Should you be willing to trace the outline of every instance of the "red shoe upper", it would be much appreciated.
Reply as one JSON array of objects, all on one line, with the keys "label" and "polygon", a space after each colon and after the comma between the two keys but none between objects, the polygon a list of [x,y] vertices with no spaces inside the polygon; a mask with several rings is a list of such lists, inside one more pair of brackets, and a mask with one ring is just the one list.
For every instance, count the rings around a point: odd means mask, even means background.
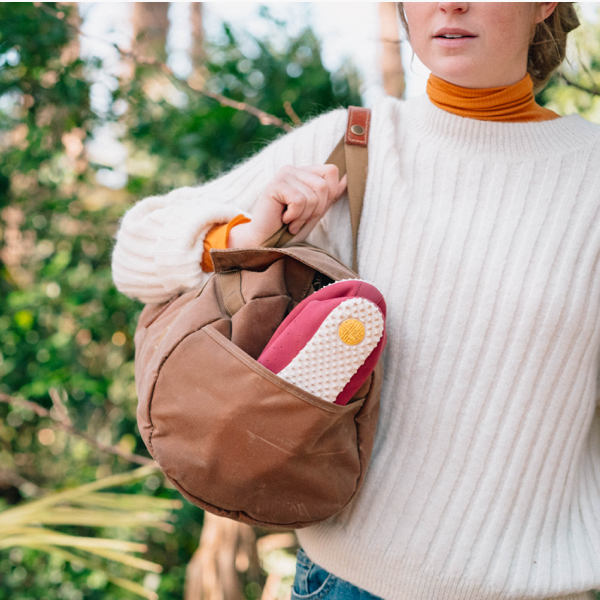
[{"label": "red shoe upper", "polygon": [[[273,372],[278,373],[288,365],[315,334],[328,315],[341,303],[355,297],[364,298],[372,302],[380,309],[385,323],[386,309],[385,301],[379,290],[367,282],[357,279],[333,283],[314,293],[297,305],[280,325],[259,357],[258,362]],[[384,331],[378,344],[363,364],[346,385],[335,401],[336,404],[346,404],[364,383],[374,369],[386,343],[385,326]]]}]

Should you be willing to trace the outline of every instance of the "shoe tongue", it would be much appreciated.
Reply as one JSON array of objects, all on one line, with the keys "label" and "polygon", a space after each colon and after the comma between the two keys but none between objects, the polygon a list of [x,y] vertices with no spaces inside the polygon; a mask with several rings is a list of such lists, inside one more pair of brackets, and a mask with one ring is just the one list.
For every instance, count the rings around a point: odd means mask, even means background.
[{"label": "shoe tongue", "polygon": [[326,299],[336,297],[343,297],[348,298],[356,296],[359,290],[366,282],[356,279],[358,280],[345,280],[333,283],[316,292],[311,297],[318,295],[319,299]]},{"label": "shoe tongue", "polygon": [[363,280],[357,279],[345,280],[333,283],[323,288],[308,298],[312,298],[318,294],[319,299],[338,297],[342,296],[346,299],[356,297],[361,297],[369,300],[378,306],[385,318],[386,315],[386,306],[384,298],[381,292],[373,285]]}]

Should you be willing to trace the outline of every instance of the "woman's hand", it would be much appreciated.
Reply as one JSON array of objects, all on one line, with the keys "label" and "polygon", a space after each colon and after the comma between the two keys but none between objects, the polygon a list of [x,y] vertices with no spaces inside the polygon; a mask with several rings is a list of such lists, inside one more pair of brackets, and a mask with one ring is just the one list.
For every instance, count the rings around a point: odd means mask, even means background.
[{"label": "woman's hand", "polygon": [[251,222],[234,226],[229,235],[229,248],[244,247],[258,247],[281,228],[282,224],[287,224],[290,232],[295,235],[302,229],[301,235],[294,237],[295,242],[303,241],[334,202],[340,198],[346,187],[346,174],[340,181],[337,165],[324,165],[305,167],[297,167],[286,165],[280,169],[264,190],[254,209]]}]

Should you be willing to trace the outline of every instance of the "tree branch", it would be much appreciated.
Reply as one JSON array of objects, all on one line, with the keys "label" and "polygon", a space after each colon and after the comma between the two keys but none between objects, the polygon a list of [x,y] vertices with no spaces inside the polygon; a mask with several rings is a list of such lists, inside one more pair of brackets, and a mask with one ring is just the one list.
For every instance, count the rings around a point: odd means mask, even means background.
[{"label": "tree branch", "polygon": [[588,88],[577,83],[573,81],[566,77],[567,76],[560,72],[559,71],[558,76],[567,83],[567,84],[592,95],[600,96],[600,91],[594,87],[595,88]]},{"label": "tree branch", "polygon": [[300,119],[289,101],[285,101],[283,105],[286,112],[294,124],[296,126],[300,126],[302,123],[301,119]]},{"label": "tree branch", "polygon": [[[55,421],[57,425],[69,433],[84,439],[101,451],[119,456],[124,459],[130,462],[142,465],[156,465],[155,461],[149,458],[123,451],[118,446],[102,444],[90,436],[76,429],[71,423],[62,404],[65,414],[62,415],[58,410],[49,411],[38,404],[27,400],[12,397],[4,393],[0,393],[0,401],[13,406],[31,410],[40,417],[50,418]],[[59,394],[54,390],[55,396]]]},{"label": "tree branch", "polygon": [[[242,102],[238,102],[220,94],[212,92],[197,84],[192,74],[188,80],[184,82],[189,88],[205,96],[218,101],[224,106],[228,106],[238,110],[247,112],[258,118],[262,125],[274,125],[288,132],[292,131],[293,127],[286,123],[281,119],[246,103]],[[147,64],[155,66],[159,68],[168,76],[179,82],[183,81],[176,77],[171,68],[163,62],[151,57],[142,56],[134,50],[124,50],[117,44],[101,38],[84,33],[79,26],[72,23],[66,23],[71,27],[76,30],[79,35],[109,44],[114,47],[121,56],[131,58],[139,64]],[[59,19],[64,19],[64,12],[60,11],[55,11],[43,3],[35,2],[35,6],[40,8],[49,15]]]},{"label": "tree branch", "polygon": [[68,412],[61,399],[58,391],[54,388],[49,388],[49,394],[54,406],[54,409],[57,415],[57,420],[59,420],[68,426],[72,426],[72,423],[68,415]]}]

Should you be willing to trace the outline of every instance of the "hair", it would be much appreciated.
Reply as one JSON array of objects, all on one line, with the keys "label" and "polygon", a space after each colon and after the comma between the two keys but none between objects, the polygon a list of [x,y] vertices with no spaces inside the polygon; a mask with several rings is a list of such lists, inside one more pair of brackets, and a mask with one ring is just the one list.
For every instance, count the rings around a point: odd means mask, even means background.
[{"label": "hair", "polygon": [[[553,12],[544,20],[536,24],[532,31],[528,53],[527,70],[533,82],[533,90],[535,94],[539,93],[545,86],[553,74],[560,66],[566,56],[567,40],[568,33],[580,25],[574,2],[558,2]],[[402,29],[406,37],[410,41],[408,22],[404,10],[403,2],[397,2],[398,14]]]}]

